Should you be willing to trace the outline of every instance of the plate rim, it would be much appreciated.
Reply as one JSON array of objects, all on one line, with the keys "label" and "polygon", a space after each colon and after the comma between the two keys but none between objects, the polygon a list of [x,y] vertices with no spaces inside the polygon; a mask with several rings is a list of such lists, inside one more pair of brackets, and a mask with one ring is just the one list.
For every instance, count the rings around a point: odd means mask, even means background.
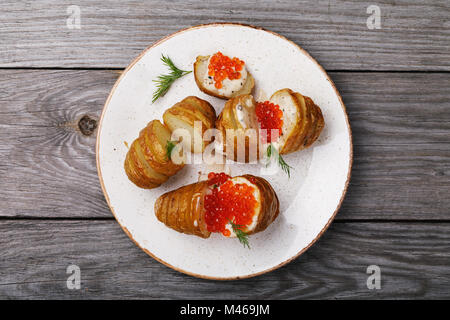
[{"label": "plate rim", "polygon": [[[113,215],[116,221],[125,233],[132,241],[135,245],[155,260],[172,269],[185,274],[198,278],[210,280],[235,280],[251,278],[276,270],[286,265],[296,259],[316,243],[329,227],[339,211],[341,207],[347,191],[351,175],[353,160],[353,138],[349,120],[345,105],[341,96],[334,83],[324,68],[304,49],[293,41],[277,33],[258,26],[243,23],[225,22],[216,22],[212,23],[202,24],[181,29],[158,40],[146,48],[135,58],[131,62],[124,70],[114,84],[102,109],[97,129],[96,146],[96,166],[102,192]],[[216,26],[230,26],[234,26],[250,28],[267,32],[284,40],[287,41],[296,47],[309,59],[314,63],[325,76],[326,80],[328,80],[337,96],[344,114],[349,134],[349,142],[350,146],[349,155],[349,164],[347,177],[341,197],[335,210],[325,225],[313,240],[296,254],[280,263],[270,268],[257,272],[242,276],[224,277],[219,277],[209,276],[187,271],[169,264],[155,255],[147,249],[142,247],[133,237],[127,228],[120,223],[112,206],[105,187],[101,170],[99,157],[100,133],[106,109],[118,85],[127,72],[151,49],[180,33],[202,28]]]}]

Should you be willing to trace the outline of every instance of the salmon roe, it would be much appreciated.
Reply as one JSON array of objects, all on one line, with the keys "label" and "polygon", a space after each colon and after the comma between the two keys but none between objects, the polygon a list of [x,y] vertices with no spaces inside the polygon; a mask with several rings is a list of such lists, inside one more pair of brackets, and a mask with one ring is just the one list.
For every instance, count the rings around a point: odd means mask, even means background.
[{"label": "salmon roe", "polygon": [[208,175],[208,185],[217,187],[218,186],[219,186],[231,178],[230,176],[224,173],[223,172],[219,173],[210,172]]},{"label": "salmon roe", "polygon": [[[278,129],[278,136],[282,135],[283,118],[283,113],[279,105],[274,104],[269,101],[265,101],[263,102],[258,102],[255,109],[257,118],[259,123],[260,123],[261,129],[265,129],[267,130],[266,134],[262,134],[263,141],[268,142],[273,142],[271,134],[272,134],[271,129]],[[273,139],[276,140],[276,138]]]},{"label": "salmon roe", "polygon": [[208,66],[208,75],[214,78],[215,86],[218,89],[222,88],[222,81],[227,78],[231,80],[240,79],[241,75],[240,71],[241,71],[245,63],[241,60],[235,57],[231,59],[230,57],[224,55],[220,52],[218,52],[211,57],[210,62]]},{"label": "salmon roe", "polygon": [[211,193],[206,195],[204,200],[205,214],[205,219],[208,231],[213,232],[220,232],[227,237],[231,235],[231,231],[225,228],[227,224],[231,221],[236,224],[246,226],[251,224],[253,217],[255,208],[257,204],[254,194],[254,187],[248,185],[244,183],[233,183],[230,177],[222,173],[210,173],[208,176],[209,182],[208,184],[213,186]]}]

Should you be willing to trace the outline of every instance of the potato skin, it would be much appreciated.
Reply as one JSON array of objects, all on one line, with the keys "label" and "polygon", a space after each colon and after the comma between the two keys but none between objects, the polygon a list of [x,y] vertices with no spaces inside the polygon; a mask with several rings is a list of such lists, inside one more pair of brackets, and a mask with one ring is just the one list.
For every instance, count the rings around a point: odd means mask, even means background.
[{"label": "potato skin", "polygon": [[[272,95],[272,97],[277,94],[288,95],[292,98],[298,111],[299,116],[298,120],[293,127],[291,131],[287,133],[282,132],[288,135],[283,145],[280,146],[280,154],[286,154],[307,148],[313,144],[318,138],[324,126],[324,119],[320,108],[314,103],[312,99],[290,89],[287,88],[279,90]],[[227,158],[238,161],[237,156],[238,150],[236,141],[235,137],[233,152],[227,152],[226,148],[227,144],[226,130],[231,129],[236,130],[245,129],[241,124],[236,117],[235,108],[237,104],[250,98],[254,106],[256,103],[251,95],[243,95],[233,98],[227,101],[224,108],[216,120],[216,128],[221,131],[223,138],[223,148]],[[245,163],[255,161],[261,158],[265,148],[261,143],[259,137],[257,137],[256,154],[256,159],[250,159],[249,140],[246,136],[245,143]],[[258,131],[258,123],[247,124]],[[230,140],[228,145],[233,145],[233,142]]]},{"label": "potato skin", "polygon": [[314,103],[312,99],[297,92],[295,92],[287,88],[279,90],[272,95],[272,97],[278,94],[290,95],[294,101],[300,115],[300,116],[294,128],[290,133],[283,146],[280,147],[280,154],[286,154],[298,151],[306,148],[312,145],[318,138],[324,126],[324,119],[320,108]]},{"label": "potato skin", "polygon": [[208,69],[207,63],[210,56],[198,56],[194,64],[194,75],[195,81],[199,89],[203,92],[209,95],[222,99],[228,99],[242,95],[246,94],[250,94],[254,87],[255,83],[253,76],[247,71],[248,76],[246,82],[242,88],[238,91],[228,96],[222,95],[216,92],[210,90],[204,87],[202,79],[203,79],[203,71]]},{"label": "potato skin", "polygon": [[141,131],[139,137],[133,141],[127,153],[124,163],[124,169],[129,179],[138,187],[146,189],[150,189],[158,187],[167,180],[171,176],[175,174],[184,167],[184,164],[175,164],[166,156],[166,147],[161,144],[156,136],[158,132],[155,121],[159,123],[159,130],[163,129],[168,130],[157,120],[153,120]]},{"label": "potato skin", "polygon": [[[158,219],[168,227],[179,232],[187,234],[194,235],[204,238],[208,238],[211,233],[207,230],[207,226],[205,220],[204,197],[208,188],[208,181],[204,181],[188,185],[166,193],[160,196],[155,203],[155,214]],[[256,233],[265,230],[276,218],[279,214],[279,200],[274,190],[269,183],[263,178],[251,175],[243,175],[242,175],[259,189],[261,197],[261,209],[255,229],[247,233],[250,234]]]},{"label": "potato skin", "polygon": [[207,191],[209,182],[205,181],[200,182],[184,186],[164,194],[159,197],[155,204],[155,214],[159,221],[160,221],[170,228],[182,233],[194,235],[204,238],[208,238],[210,235],[205,222],[205,213],[203,204],[205,192]]},{"label": "potato skin", "polygon": [[168,158],[166,146],[161,145],[158,140],[156,136],[158,133],[158,128],[155,128],[154,124],[155,120],[153,120],[141,131],[138,140],[144,153],[145,158],[153,169],[159,173],[169,176],[173,176],[180,170],[184,167],[184,164],[176,164]]},{"label": "potato skin", "polygon": [[302,116],[299,120],[299,125],[300,129],[297,136],[287,141],[280,152],[280,154],[286,154],[304,149],[312,145],[318,138],[324,126],[324,119],[320,108],[314,103],[312,99],[297,92],[292,92],[290,89],[290,94],[296,99],[298,107],[302,109]]},{"label": "potato skin", "polygon": [[305,143],[305,139],[308,135],[308,133],[311,128],[311,114],[308,110],[306,103],[302,95],[294,92],[290,89],[283,89],[274,93],[272,96],[276,94],[281,94],[290,95],[293,100],[294,100],[300,116],[293,129],[288,137],[285,142],[283,146],[280,147],[280,154],[285,154],[297,151],[301,149]]},{"label": "potato skin", "polygon": [[[175,129],[163,124],[158,120],[154,120],[149,122],[147,126],[141,130],[138,138],[133,141],[125,159],[124,166],[125,171],[129,179],[136,185],[141,188],[149,189],[156,188],[166,181],[169,177],[174,175],[185,166],[183,163],[180,164],[172,162],[167,155],[167,143],[170,139],[171,135],[171,130]],[[164,112],[163,118],[169,115],[183,120],[188,125],[194,127],[194,121],[202,121],[202,135],[208,129],[214,127],[216,115],[213,107],[206,101],[190,95]]]},{"label": "potato skin", "polygon": [[[184,99],[165,111],[163,115],[163,119],[166,126],[172,131],[178,129],[178,127],[174,126],[170,120],[173,118],[183,122],[187,126],[194,128],[195,121],[200,121],[202,124],[202,133],[201,131],[202,138],[205,131],[209,129],[214,128],[216,116],[215,110],[209,102],[194,96],[189,96]],[[191,144],[191,152],[203,152],[208,143],[202,140],[202,147],[194,146],[193,141]]]},{"label": "potato skin", "polygon": [[126,156],[126,158],[124,164],[124,168],[127,175],[130,181],[131,181],[137,186],[141,188],[148,189],[157,188],[160,184],[155,183],[145,177],[144,175],[137,166],[136,163],[136,158],[133,151],[129,151]]},{"label": "potato skin", "polygon": [[274,190],[268,181],[260,177],[247,174],[242,176],[247,179],[251,182],[256,185],[260,192],[261,196],[261,211],[259,215],[257,224],[254,230],[247,233],[252,234],[263,231],[276,219],[279,214],[279,200]]},{"label": "potato skin", "polygon": [[182,114],[189,119],[193,126],[194,121],[201,121],[203,125],[203,130],[206,131],[206,130],[214,127],[216,116],[215,110],[210,103],[205,100],[199,98],[194,96],[189,96],[184,99],[173,106],[171,108],[167,109],[165,113]]},{"label": "potato skin", "polygon": [[[238,161],[238,152],[237,137],[235,137],[233,142],[229,136],[227,139],[226,130],[242,130],[241,133],[245,133],[245,128],[237,118],[235,111],[237,104],[245,105],[245,101],[251,100],[252,108],[248,111],[254,114],[254,107],[256,103],[252,95],[241,95],[227,101],[222,111],[216,121],[216,128],[220,131],[222,135],[223,151],[229,159],[231,157],[234,161]],[[252,123],[248,123],[248,128],[256,130],[256,146],[255,144],[256,155],[250,158],[250,145],[251,141],[249,137],[245,137],[245,163],[246,163],[258,160],[260,156],[258,129],[256,119]],[[227,145],[233,145],[233,151],[227,150]]]},{"label": "potato skin", "polygon": [[306,96],[304,96],[308,106],[315,111],[314,116],[316,120],[315,125],[313,129],[313,131],[305,145],[305,147],[309,147],[310,146],[317,140],[325,125],[323,115],[321,109],[316,105],[315,104],[312,99]]}]

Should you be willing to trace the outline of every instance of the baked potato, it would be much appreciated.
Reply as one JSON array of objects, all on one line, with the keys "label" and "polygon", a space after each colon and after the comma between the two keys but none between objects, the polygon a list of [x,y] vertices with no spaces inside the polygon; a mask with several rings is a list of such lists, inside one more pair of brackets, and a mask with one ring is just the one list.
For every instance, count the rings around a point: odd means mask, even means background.
[{"label": "baked potato", "polygon": [[218,140],[218,144],[228,159],[232,159],[239,162],[252,162],[259,159],[259,151],[258,122],[256,117],[255,108],[256,103],[254,99],[251,95],[241,95],[227,101],[222,111],[216,121],[216,128],[222,133]]},{"label": "baked potato", "polygon": [[[311,146],[318,138],[324,126],[324,119],[320,108],[315,104],[311,98],[302,95],[289,89],[283,89],[274,93],[267,102],[256,103],[251,95],[244,95],[228,100],[223,110],[216,120],[216,128],[220,130],[224,136],[222,149],[228,158],[240,162],[244,162],[239,160],[238,154],[240,154],[234,135],[229,132],[227,137],[227,130],[236,130],[245,129],[248,133],[250,128],[256,129],[258,138],[255,147],[246,137],[245,144],[245,163],[261,158],[269,143],[273,143],[281,155],[297,151]],[[261,129],[272,130],[278,130],[278,139],[269,141],[264,137],[271,137],[263,134]],[[279,117],[278,122],[271,119],[275,114]],[[280,127],[273,127],[274,123],[278,123]],[[260,112],[257,108],[267,108]]]},{"label": "baked potato", "polygon": [[[242,61],[236,58],[230,59],[219,52],[211,56],[198,56],[194,64],[194,76],[196,83],[200,90],[207,94],[223,99],[228,99],[239,96],[239,95],[250,94],[255,84],[254,78],[247,69]],[[223,59],[230,65],[229,74],[222,73],[226,71],[220,70],[215,73],[221,73],[220,78],[215,75],[214,68],[211,67],[211,59],[218,56],[220,57],[219,62],[223,64]],[[232,65],[236,60],[243,63],[237,68],[241,70],[236,70],[236,68],[236,64]],[[220,67],[222,65],[214,64]],[[232,75],[236,73],[236,77]]]},{"label": "baked potato", "polygon": [[189,134],[183,137],[183,144],[186,149],[194,153],[202,153],[209,142],[203,141],[203,135],[206,130],[214,128],[216,116],[215,110],[210,103],[195,96],[189,96],[184,99],[165,111],[163,115],[163,119],[165,124],[174,134],[176,130],[182,129]]},{"label": "baked potato", "polygon": [[134,140],[129,149],[125,159],[124,166],[125,171],[128,177],[133,183],[139,187],[147,189],[156,188],[166,181],[173,175],[183,168],[183,163],[177,164],[172,161],[167,148],[171,137],[171,133],[167,127],[162,124],[159,120],[152,120],[145,128],[141,130],[138,138]]},{"label": "baked potato", "polygon": [[290,89],[281,89],[276,92],[270,97],[270,101],[275,104],[280,106],[283,113],[283,124],[281,133],[278,144],[280,154],[288,154],[311,146],[313,142],[317,140],[324,126],[324,119],[321,111],[319,107],[315,105],[312,99],[297,92],[294,92]]},{"label": "baked potato", "polygon": [[[220,232],[227,237],[238,237],[240,241],[242,236],[259,232],[264,230],[275,220],[279,213],[279,200],[271,185],[263,178],[250,175],[245,175],[232,178],[223,173],[218,174],[210,173],[208,181],[203,181],[188,185],[161,195],[155,203],[155,212],[157,219],[170,228],[182,233],[208,238],[212,232]],[[221,198],[216,197],[217,194],[221,194]]]}]

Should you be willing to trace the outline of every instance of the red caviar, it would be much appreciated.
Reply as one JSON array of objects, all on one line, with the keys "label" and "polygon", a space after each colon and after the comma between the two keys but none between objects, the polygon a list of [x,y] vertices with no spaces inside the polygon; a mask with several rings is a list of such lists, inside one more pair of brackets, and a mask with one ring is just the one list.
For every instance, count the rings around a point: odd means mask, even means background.
[{"label": "red caviar", "polygon": [[208,175],[208,185],[212,185],[219,186],[224,183],[231,178],[230,176],[224,173],[223,172],[219,173],[210,172]]},{"label": "red caviar", "polygon": [[208,75],[214,78],[215,83],[215,87],[218,89],[222,88],[222,81],[227,78],[231,80],[240,79],[242,74],[238,71],[241,71],[245,62],[235,57],[231,59],[230,57],[224,55],[220,52],[218,52],[211,57],[210,62],[208,66]]},{"label": "red caviar", "polygon": [[267,129],[267,138],[263,135],[262,137],[263,141],[272,142],[271,129],[278,129],[279,136],[283,135],[282,134],[283,118],[283,113],[279,105],[274,104],[269,101],[262,102],[258,102],[256,105],[256,113],[259,124],[260,122],[261,129]]},{"label": "red caviar", "polygon": [[[208,185],[215,185],[211,191],[211,193],[206,195],[204,200],[205,214],[205,220],[209,232],[220,232],[226,236],[230,236],[231,232],[224,227],[231,221],[236,224],[246,226],[251,224],[257,203],[253,193],[255,188],[244,183],[238,183],[234,184],[229,177],[223,181],[223,174],[210,173],[208,176],[209,180],[214,182]],[[220,183],[218,186],[216,182]]]}]

